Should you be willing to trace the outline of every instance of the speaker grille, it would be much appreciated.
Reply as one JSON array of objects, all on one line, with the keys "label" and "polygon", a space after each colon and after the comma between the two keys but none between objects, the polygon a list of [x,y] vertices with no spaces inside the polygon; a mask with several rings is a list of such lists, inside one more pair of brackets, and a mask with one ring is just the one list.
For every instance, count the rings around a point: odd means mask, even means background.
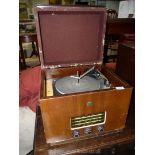
[{"label": "speaker grille", "polygon": [[104,122],[105,118],[105,112],[101,113],[98,113],[89,115],[79,116],[71,118],[71,129],[75,130],[74,129],[82,128],[90,126],[96,126],[94,125],[104,124],[105,120]]}]

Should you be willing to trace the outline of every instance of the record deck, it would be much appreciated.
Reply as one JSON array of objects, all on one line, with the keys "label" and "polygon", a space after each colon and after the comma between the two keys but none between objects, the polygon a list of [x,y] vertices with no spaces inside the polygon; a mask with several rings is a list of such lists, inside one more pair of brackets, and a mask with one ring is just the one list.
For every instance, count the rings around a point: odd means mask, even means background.
[{"label": "record deck", "polygon": [[35,16],[40,57],[42,72],[42,77],[40,93],[40,105],[46,141],[49,145],[54,145],[67,142],[80,140],[97,136],[102,136],[109,133],[121,131],[125,126],[132,91],[132,87],[114,73],[104,67],[102,63],[103,55],[103,49],[106,26],[107,13],[105,8],[98,7],[52,6],[39,6],[35,8]]},{"label": "record deck", "polygon": [[85,71],[81,76],[79,73],[79,71],[78,70],[76,75],[74,75],[66,76],[62,78],[60,78],[56,80],[53,79],[53,83],[54,83],[52,87],[54,88],[52,88],[54,91],[54,95],[68,94],[75,93],[83,92],[88,91],[92,91],[96,90],[107,89],[111,86],[107,78],[98,70],[96,70],[94,66],[89,69],[90,70]]}]

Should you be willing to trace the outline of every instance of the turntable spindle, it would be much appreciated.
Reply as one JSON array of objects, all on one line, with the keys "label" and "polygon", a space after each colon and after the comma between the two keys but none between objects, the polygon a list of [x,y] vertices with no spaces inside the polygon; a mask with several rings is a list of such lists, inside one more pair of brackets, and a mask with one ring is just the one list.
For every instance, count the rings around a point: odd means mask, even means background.
[{"label": "turntable spindle", "polygon": [[79,84],[80,77],[79,79],[80,75],[79,71],[77,71],[78,82]]}]

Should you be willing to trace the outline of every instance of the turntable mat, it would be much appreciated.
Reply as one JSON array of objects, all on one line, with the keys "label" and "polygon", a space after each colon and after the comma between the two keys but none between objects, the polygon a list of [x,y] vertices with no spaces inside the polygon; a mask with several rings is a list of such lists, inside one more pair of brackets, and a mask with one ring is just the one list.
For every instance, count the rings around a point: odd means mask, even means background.
[{"label": "turntable mat", "polygon": [[86,76],[79,80],[79,82],[78,84],[78,79],[76,77],[68,76],[57,80],[55,84],[55,86],[58,92],[62,94],[76,93],[77,92],[91,91],[100,89],[100,82],[97,80],[88,76]]}]

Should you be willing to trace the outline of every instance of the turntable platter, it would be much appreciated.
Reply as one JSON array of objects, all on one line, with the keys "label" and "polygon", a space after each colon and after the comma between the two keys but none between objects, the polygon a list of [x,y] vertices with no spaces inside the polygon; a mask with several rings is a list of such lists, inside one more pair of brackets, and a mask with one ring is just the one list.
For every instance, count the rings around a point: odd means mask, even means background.
[{"label": "turntable platter", "polygon": [[87,76],[86,76],[79,80],[79,84],[78,81],[78,79],[76,77],[70,76],[68,76],[57,80],[55,84],[55,86],[58,92],[62,94],[76,93],[78,92],[91,91],[100,89],[100,82],[97,80],[91,77]]}]

